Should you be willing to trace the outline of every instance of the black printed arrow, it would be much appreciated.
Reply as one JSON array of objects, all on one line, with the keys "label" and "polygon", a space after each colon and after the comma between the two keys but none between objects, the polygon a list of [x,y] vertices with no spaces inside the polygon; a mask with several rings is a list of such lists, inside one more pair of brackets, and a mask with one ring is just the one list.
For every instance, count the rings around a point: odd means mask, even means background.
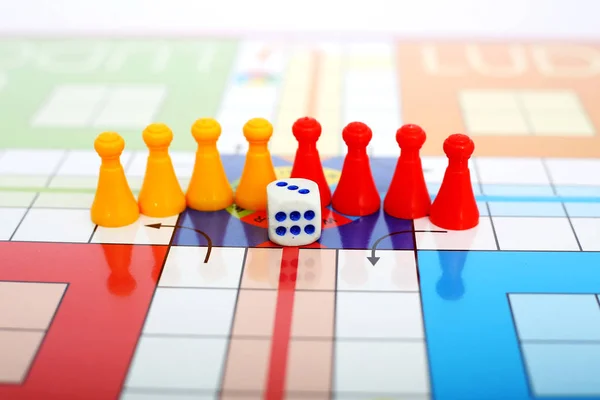
[{"label": "black printed arrow", "polygon": [[183,229],[188,229],[196,232],[200,234],[206,239],[207,243],[207,252],[203,263],[207,263],[209,259],[211,253],[212,247],[212,241],[210,237],[204,232],[197,229],[187,227],[183,226],[173,225],[164,225],[161,223],[157,223],[153,224],[149,224],[145,226],[156,229],[160,229],[162,227],[169,227]]},{"label": "black printed arrow", "polygon": [[434,233],[447,233],[447,231],[435,230],[407,230],[403,231],[399,231],[390,233],[377,239],[371,249],[371,256],[367,258],[371,263],[374,267],[380,258],[375,256],[377,245],[383,240],[389,237],[400,234],[409,233],[421,233],[425,232]]}]

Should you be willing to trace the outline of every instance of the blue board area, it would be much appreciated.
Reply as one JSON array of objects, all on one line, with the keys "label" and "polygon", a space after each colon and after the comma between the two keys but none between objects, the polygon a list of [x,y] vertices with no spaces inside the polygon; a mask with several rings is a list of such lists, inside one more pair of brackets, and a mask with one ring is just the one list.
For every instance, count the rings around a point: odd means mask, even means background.
[{"label": "blue board area", "polygon": [[435,400],[530,399],[540,398],[565,399],[600,399],[600,302],[596,294],[600,293],[600,252],[550,252],[418,251],[418,261],[425,327],[433,396]]}]

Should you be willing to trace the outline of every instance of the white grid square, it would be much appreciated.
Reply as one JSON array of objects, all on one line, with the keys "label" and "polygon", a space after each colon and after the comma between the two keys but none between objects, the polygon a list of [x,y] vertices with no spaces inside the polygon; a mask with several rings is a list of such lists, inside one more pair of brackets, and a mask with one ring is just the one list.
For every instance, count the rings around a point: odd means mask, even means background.
[{"label": "white grid square", "polygon": [[519,110],[495,111],[470,111],[464,111],[464,121],[467,131],[474,135],[513,135],[520,136],[529,134],[529,128],[526,120],[523,114]]},{"label": "white grid square", "polygon": [[499,244],[501,250],[524,250],[539,251],[543,250],[552,251],[579,251],[579,247],[577,241],[570,224],[568,218],[552,218],[536,217],[532,218],[524,217],[493,217],[493,221]]},{"label": "white grid square", "polygon": [[6,208],[0,207],[0,240],[9,240],[19,225],[25,214],[27,212],[27,208]]},{"label": "white grid square", "polygon": [[36,192],[22,191],[4,191],[0,189],[0,207],[29,207],[32,203],[36,195]]},{"label": "white grid square", "polygon": [[178,335],[212,335],[227,336],[230,331],[237,294],[236,290],[203,289],[189,288],[162,288],[158,287],[155,293],[143,331],[144,334]]},{"label": "white grid square", "polygon": [[142,128],[153,122],[155,116],[163,102],[167,92],[166,86],[157,84],[151,85],[138,84],[140,85],[115,86],[109,89],[103,106],[99,111],[93,122],[93,126],[100,127],[104,126],[113,128]]},{"label": "white grid square", "polygon": [[584,112],[580,110],[558,111],[545,111],[533,111],[528,114],[528,119],[531,125],[531,130],[534,135],[549,136],[586,136],[590,137],[595,135],[595,131],[593,125]]},{"label": "white grid square", "polygon": [[428,364],[425,345],[423,341],[406,342],[370,341],[341,341],[335,341],[335,362],[334,391],[337,398],[344,398],[343,394],[368,393],[386,395],[392,394],[403,395],[427,395],[430,391]]},{"label": "white grid square", "polygon": [[69,127],[74,128],[87,126],[91,121],[107,94],[107,88],[105,85],[91,84],[64,84],[54,88],[40,110],[35,114],[31,123],[36,127]]},{"label": "white grid square", "polygon": [[461,108],[467,113],[483,111],[488,112],[520,112],[520,108],[517,96],[513,91],[501,90],[461,90],[458,95]]},{"label": "white grid square", "polygon": [[0,175],[25,175],[41,177],[49,177],[58,166],[65,153],[65,150],[6,150],[3,156],[0,160]]},{"label": "white grid square", "polygon": [[414,251],[382,250],[377,250],[376,256],[380,258],[375,267],[367,259],[371,254],[370,250],[338,250],[338,265],[337,290],[343,291],[419,291]]},{"label": "white grid square", "polygon": [[208,263],[204,263],[207,248],[194,246],[172,246],[167,257],[159,283],[159,287],[189,287],[230,288],[234,289],[239,287],[244,260],[245,248],[233,248],[213,247]]},{"label": "white grid square", "polygon": [[169,244],[174,231],[174,227],[163,227],[157,229],[146,226],[146,225],[159,223],[167,225],[175,225],[177,220],[178,216],[162,218],[151,218],[141,214],[137,221],[127,226],[115,228],[97,227],[97,228],[91,240],[92,243],[107,243],[138,244],[165,245]]},{"label": "white grid square", "polygon": [[546,159],[546,163],[554,185],[587,185],[600,186],[600,159],[579,159],[557,158]]},{"label": "white grid square", "polygon": [[142,335],[140,340],[125,384],[126,388],[179,389],[215,391],[219,388],[221,372],[228,341],[227,339],[150,337]]},{"label": "white grid square", "polygon": [[480,181],[483,184],[508,184],[515,185],[519,184],[536,185],[551,185],[541,158],[514,158],[492,157],[477,157],[474,161],[477,167]]},{"label": "white grid square", "polygon": [[518,94],[519,99],[524,108],[532,112],[537,111],[579,111],[582,109],[582,105],[577,94],[575,92],[568,90],[532,90],[530,91],[523,91]]},{"label": "white grid square", "polygon": [[576,234],[583,251],[600,251],[600,218],[571,218],[571,221]]},{"label": "white grid square", "polygon": [[45,208],[52,209],[50,208],[63,209],[84,209],[89,210],[93,204],[94,198],[94,193],[66,193],[42,192],[36,197],[35,201],[32,205],[33,208]]},{"label": "white grid square", "polygon": [[67,209],[50,209],[40,208],[38,209],[30,209],[27,213],[12,239],[14,241],[31,241],[54,242],[70,242],[87,243],[94,229],[94,225],[91,220],[89,210]]},{"label": "white grid square", "polygon": [[[461,231],[450,231],[446,233],[417,232],[415,233],[417,249],[436,250],[497,250],[496,241],[490,218],[481,216],[479,220],[479,224],[474,228]],[[431,223],[428,217],[424,217],[414,221],[415,230],[444,230]]]},{"label": "white grid square", "polygon": [[420,297],[420,293],[384,293],[338,292],[336,303],[336,338],[343,339],[424,339],[423,321]]},{"label": "white grid square", "polygon": [[468,132],[475,135],[520,135],[571,136],[593,136],[596,132],[584,108],[575,92],[564,90],[551,91],[539,90],[465,90],[458,93],[458,100],[461,106],[465,125]]}]

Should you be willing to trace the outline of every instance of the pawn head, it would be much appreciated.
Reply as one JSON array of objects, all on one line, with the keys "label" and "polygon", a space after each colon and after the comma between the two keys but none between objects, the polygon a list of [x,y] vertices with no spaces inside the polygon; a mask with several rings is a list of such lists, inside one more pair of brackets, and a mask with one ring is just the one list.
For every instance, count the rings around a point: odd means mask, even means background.
[{"label": "pawn head", "polygon": [[292,127],[292,131],[295,138],[299,141],[317,141],[321,134],[322,128],[320,124],[316,119],[309,117],[304,117],[295,121]]},{"label": "pawn head", "polygon": [[263,118],[255,118],[250,120],[244,125],[243,130],[244,135],[246,139],[250,142],[265,142],[269,140],[273,132],[273,127],[270,122]]},{"label": "pawn head", "polygon": [[161,148],[169,146],[173,139],[173,133],[171,129],[165,124],[161,123],[152,123],[145,128],[142,136],[144,141],[148,148]]},{"label": "pawn head", "polygon": [[201,142],[206,141],[206,142],[217,141],[217,140],[221,134],[221,126],[218,121],[212,118],[201,118],[196,120],[191,129],[192,135],[197,142]]},{"label": "pawn head", "polygon": [[118,133],[114,132],[104,132],[97,136],[94,142],[94,148],[98,154],[102,159],[114,158],[118,158],[121,154],[124,149],[125,145],[125,141]]},{"label": "pawn head", "polygon": [[452,134],[445,140],[443,145],[443,149],[445,153],[449,159],[466,159],[470,158],[475,148],[474,143],[470,137],[466,135],[462,134]]},{"label": "pawn head", "polygon": [[351,145],[356,146],[367,146],[372,138],[372,130],[365,124],[361,122],[351,122],[344,128],[342,134],[344,142],[349,146]]},{"label": "pawn head", "polygon": [[420,149],[426,141],[426,134],[424,130],[419,126],[414,124],[406,124],[396,131],[396,140],[401,149]]}]

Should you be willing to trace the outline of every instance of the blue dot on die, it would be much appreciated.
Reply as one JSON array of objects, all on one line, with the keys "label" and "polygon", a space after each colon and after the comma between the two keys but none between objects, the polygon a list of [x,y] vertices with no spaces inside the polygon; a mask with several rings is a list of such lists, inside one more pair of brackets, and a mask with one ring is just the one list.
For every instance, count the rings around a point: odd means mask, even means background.
[{"label": "blue dot on die", "polygon": [[293,221],[297,221],[299,220],[301,216],[300,212],[296,211],[292,211],[290,214],[290,219]]},{"label": "blue dot on die", "polygon": [[298,188],[299,187],[295,185],[292,185],[288,186],[288,189],[291,190],[297,190]]},{"label": "blue dot on die", "polygon": [[308,224],[310,225],[306,225],[304,229],[305,233],[309,234],[313,234],[315,231],[315,226]]},{"label": "blue dot on die", "polygon": [[286,233],[286,228],[282,226],[278,226],[275,231],[277,235],[282,236],[284,236]]},{"label": "blue dot on die", "polygon": [[307,189],[300,189],[298,192],[301,194],[308,194],[310,191]]},{"label": "blue dot on die", "polygon": [[284,221],[285,220],[287,216],[285,212],[277,212],[275,216],[275,219],[280,222]]},{"label": "blue dot on die", "polygon": [[301,230],[301,228],[299,226],[295,225],[290,228],[290,232],[294,235],[296,235],[300,234]]},{"label": "blue dot on die", "polygon": [[284,187],[287,186],[287,182],[281,181],[282,182],[277,182],[276,185],[280,187]]},{"label": "blue dot on die", "polygon": [[304,217],[305,219],[310,221],[311,220],[315,217],[315,212],[311,210],[309,210],[304,213]]}]

